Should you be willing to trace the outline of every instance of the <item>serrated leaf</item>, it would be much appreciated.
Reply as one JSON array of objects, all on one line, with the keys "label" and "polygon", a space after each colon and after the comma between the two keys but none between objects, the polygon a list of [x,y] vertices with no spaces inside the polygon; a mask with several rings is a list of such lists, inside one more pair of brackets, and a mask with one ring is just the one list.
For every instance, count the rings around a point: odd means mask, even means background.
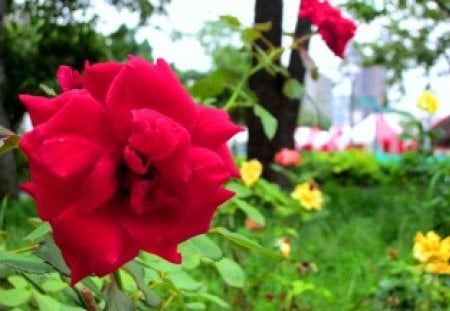
[{"label": "serrated leaf", "polygon": [[0,155],[10,150],[18,147],[18,142],[19,144],[20,137],[10,130],[0,125]]},{"label": "serrated leaf", "polygon": [[50,223],[45,222],[41,224],[30,233],[26,236],[23,239],[27,241],[31,241],[32,242],[37,240],[42,237],[51,232],[51,228],[49,224]]},{"label": "serrated leaf", "polygon": [[62,274],[66,276],[70,276],[70,270],[65,263],[60,250],[54,242],[53,240],[49,239],[41,243],[40,246],[36,252],[36,254],[48,264]]},{"label": "serrated leaf", "polygon": [[290,78],[285,81],[283,88],[283,94],[287,97],[291,99],[300,99],[304,94],[304,89],[303,85],[296,79],[294,78]]},{"label": "serrated leaf", "polygon": [[229,258],[223,258],[223,259],[215,263],[217,269],[222,278],[229,286],[242,288],[244,285],[245,275],[240,265],[235,262]]},{"label": "serrated leaf", "polygon": [[204,303],[200,302],[192,302],[190,303],[186,303],[185,306],[187,309],[192,310],[206,310],[206,305]]},{"label": "serrated leaf", "polygon": [[193,279],[190,275],[185,272],[178,272],[176,273],[171,273],[166,275],[166,276],[178,289],[190,291],[196,291],[200,290],[203,286],[203,284]]},{"label": "serrated leaf", "polygon": [[125,293],[120,290],[117,286],[115,282],[112,282],[107,285],[104,291],[104,298],[106,303],[105,306],[105,311],[131,311],[135,310],[131,298]]},{"label": "serrated leaf", "polygon": [[257,242],[239,234],[234,232],[230,232],[227,228],[219,227],[211,230],[211,232],[215,232],[220,234],[227,239],[232,242],[238,245],[248,249],[253,250],[271,257],[279,259],[280,257],[277,252],[275,252],[262,246]]},{"label": "serrated leaf", "polygon": [[238,207],[240,209],[245,213],[248,218],[259,224],[263,226],[265,225],[265,217],[260,213],[258,209],[249,204],[245,201],[241,200],[237,198],[234,198],[233,201]]},{"label": "serrated leaf", "polygon": [[12,289],[5,289],[7,290],[0,289],[0,305],[6,306],[9,307],[16,307],[21,305],[25,303],[31,298],[31,294],[28,290],[21,288],[16,288]]},{"label": "serrated leaf", "polygon": [[259,117],[261,121],[265,135],[271,140],[275,135],[277,129],[278,123],[276,119],[265,109],[262,106],[258,105],[254,105],[254,109],[253,110],[255,114],[255,115]]},{"label": "serrated leaf", "polygon": [[203,256],[211,259],[216,261],[221,259],[223,256],[223,254],[221,250],[210,238],[205,235],[200,235],[193,238],[192,238],[186,242],[188,244],[197,252]]},{"label": "serrated leaf", "polygon": [[45,273],[54,272],[54,269],[37,256],[12,253],[10,252],[0,251],[0,264],[2,264],[20,271],[25,272],[41,274]]},{"label": "serrated leaf", "polygon": [[136,283],[139,290],[141,290],[144,295],[145,303],[147,306],[154,307],[158,307],[161,303],[161,299],[158,294],[157,294],[151,290],[144,280],[145,275],[145,271],[143,267],[136,262],[132,261],[126,264],[123,268],[133,277]]}]

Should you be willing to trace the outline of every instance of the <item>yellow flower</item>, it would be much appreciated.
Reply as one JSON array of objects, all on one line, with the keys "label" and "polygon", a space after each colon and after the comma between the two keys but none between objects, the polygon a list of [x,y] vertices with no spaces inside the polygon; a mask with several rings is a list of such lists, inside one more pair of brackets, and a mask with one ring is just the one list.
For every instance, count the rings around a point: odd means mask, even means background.
[{"label": "yellow flower", "polygon": [[245,185],[248,187],[252,186],[256,181],[258,181],[262,173],[263,167],[261,163],[257,160],[256,159],[252,159],[252,160],[245,162],[242,164],[240,169],[241,177]]},{"label": "yellow flower", "polygon": [[450,276],[450,264],[447,262],[438,262],[436,263],[428,263],[425,268],[428,272],[438,274],[449,274]]},{"label": "yellow flower", "polygon": [[433,231],[429,231],[425,236],[422,232],[417,232],[415,239],[415,243],[413,247],[413,254],[416,259],[424,264],[419,267],[426,269],[429,273],[450,274],[450,266],[449,262],[450,258],[450,237],[446,237],[445,239],[441,239],[441,237]]},{"label": "yellow flower", "polygon": [[433,231],[430,231],[424,236],[422,232],[417,232],[415,239],[415,243],[413,249],[413,253],[415,258],[422,262],[435,262],[448,261],[450,258],[450,236],[442,240],[440,236]]},{"label": "yellow flower", "polygon": [[289,238],[285,237],[278,239],[277,244],[278,246],[281,254],[283,258],[287,258],[289,255],[291,251],[291,243]]},{"label": "yellow flower", "polygon": [[324,201],[322,193],[314,182],[304,182],[304,183],[297,185],[294,190],[291,194],[291,197],[299,201],[304,208],[308,210],[321,210]]},{"label": "yellow flower", "polygon": [[419,97],[417,103],[418,107],[422,109],[431,113],[435,113],[437,110],[439,106],[439,102],[437,98],[431,91],[425,90]]}]

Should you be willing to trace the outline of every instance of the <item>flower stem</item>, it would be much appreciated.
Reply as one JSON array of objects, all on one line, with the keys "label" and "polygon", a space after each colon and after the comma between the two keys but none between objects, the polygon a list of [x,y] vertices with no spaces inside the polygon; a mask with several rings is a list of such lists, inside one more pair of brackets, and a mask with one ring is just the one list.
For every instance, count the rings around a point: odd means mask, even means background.
[{"label": "flower stem", "polygon": [[264,65],[260,63],[246,72],[243,77],[239,82],[239,83],[234,90],[231,96],[223,108],[223,110],[228,111],[233,107],[237,98],[242,91],[243,88],[245,84],[251,76],[264,67]]},{"label": "flower stem", "polygon": [[81,286],[78,290],[88,311],[98,311],[99,309],[96,302],[94,297],[92,294],[92,293],[89,288],[85,286]]}]

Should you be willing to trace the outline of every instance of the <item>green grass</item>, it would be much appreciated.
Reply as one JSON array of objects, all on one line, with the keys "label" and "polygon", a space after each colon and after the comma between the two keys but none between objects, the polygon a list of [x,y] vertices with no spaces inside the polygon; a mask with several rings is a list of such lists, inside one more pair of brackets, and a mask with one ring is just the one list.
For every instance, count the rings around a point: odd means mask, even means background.
[{"label": "green grass", "polygon": [[[418,230],[426,231],[431,230],[436,222],[435,215],[424,200],[426,188],[415,184],[399,185],[390,184],[367,187],[352,185],[343,186],[332,182],[323,185],[323,190],[330,199],[326,208],[331,212],[328,217],[306,223],[297,222],[298,236],[294,241],[291,257],[300,262],[304,261],[313,262],[318,266],[318,272],[302,276],[293,267],[283,263],[274,262],[259,255],[252,255],[243,263],[249,279],[250,288],[246,289],[252,310],[282,310],[282,300],[290,288],[289,283],[298,279],[314,285],[318,290],[306,292],[295,299],[295,303],[306,310],[376,310],[366,306],[369,298],[383,276],[379,266],[389,259],[388,250],[394,249],[398,252],[398,256],[414,263],[412,256],[413,239]],[[276,219],[269,219],[265,232],[254,235],[262,241],[268,241],[276,235],[270,226],[276,226]],[[268,293],[280,298],[267,303],[265,297]],[[320,289],[327,290],[329,294],[320,294]],[[236,309],[244,309],[242,305]]]},{"label": "green grass", "polygon": [[[237,289],[224,286],[214,269],[206,266],[202,270],[193,272],[197,279],[206,283],[210,291],[231,303],[233,310],[296,310],[325,310],[384,310],[375,308],[370,300],[380,281],[385,277],[382,265],[391,260],[388,254],[390,249],[395,249],[402,260],[415,264],[412,254],[413,239],[417,231],[427,231],[435,228],[441,217],[438,212],[448,208],[448,192],[438,200],[430,204],[431,197],[427,197],[428,186],[422,185],[411,180],[406,180],[399,184],[394,183],[369,186],[342,184],[331,180],[320,186],[328,198],[326,208],[329,212],[328,216],[304,223],[296,213],[287,219],[276,217],[273,211],[265,210],[267,224],[265,229],[261,232],[250,233],[238,225],[238,230],[260,241],[263,245],[276,250],[275,242],[283,228],[282,222],[291,226],[297,231],[298,236],[293,238],[291,261],[277,261],[260,254],[237,248],[221,240],[217,240],[229,256],[240,262],[246,273],[246,285],[244,289]],[[6,247],[12,249],[24,246],[23,237],[33,229],[27,219],[36,216],[34,205],[30,199],[9,202],[4,210],[3,232],[7,232]],[[293,297],[290,305],[285,303],[294,282],[300,281],[314,288]],[[298,267],[301,262],[312,262],[318,267],[317,271],[304,274],[300,273]],[[234,220],[239,224],[243,219]]]}]

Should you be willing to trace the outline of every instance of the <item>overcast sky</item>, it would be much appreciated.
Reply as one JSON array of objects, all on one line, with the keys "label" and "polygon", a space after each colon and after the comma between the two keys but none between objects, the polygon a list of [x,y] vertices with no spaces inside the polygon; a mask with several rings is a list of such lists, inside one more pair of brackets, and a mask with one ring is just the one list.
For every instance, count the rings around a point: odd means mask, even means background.
[{"label": "overcast sky", "polygon": [[[255,0],[172,0],[167,8],[168,16],[156,16],[151,18],[152,26],[141,29],[136,39],[141,40],[147,39],[152,47],[155,56],[164,58],[169,62],[175,63],[177,67],[183,70],[194,69],[205,71],[211,66],[211,61],[194,38],[188,37],[175,41],[171,40],[170,33],[175,30],[185,33],[196,34],[202,27],[204,22],[208,20],[215,20],[221,15],[234,15],[245,25],[251,25],[254,17],[254,6]],[[332,54],[321,39],[317,36],[311,41],[310,52],[319,67],[321,73],[331,78],[338,85],[332,92],[342,95],[349,92],[349,83],[345,83],[340,66],[341,60]],[[102,0],[95,0],[95,12],[100,15],[98,30],[108,33],[116,29],[120,24],[125,23],[131,26],[136,26],[138,19],[137,15],[124,12],[118,12]],[[425,87],[427,82],[420,68],[407,74],[405,78],[407,94],[401,97],[398,107],[412,111],[420,115],[420,111],[415,106],[416,100]],[[448,65],[443,65],[432,72],[431,89],[438,95],[441,105],[438,115],[444,115],[450,113],[450,75],[442,76],[437,73],[444,68],[448,71]],[[293,32],[298,12],[298,0],[284,0],[283,29],[288,32]],[[361,41],[376,40],[379,30],[376,26],[370,26],[360,25],[355,39]],[[290,43],[287,37],[282,44],[287,47]],[[398,94],[391,92],[389,97],[396,98]],[[330,1],[334,4],[340,1]],[[159,26],[159,31],[154,27]]]}]

